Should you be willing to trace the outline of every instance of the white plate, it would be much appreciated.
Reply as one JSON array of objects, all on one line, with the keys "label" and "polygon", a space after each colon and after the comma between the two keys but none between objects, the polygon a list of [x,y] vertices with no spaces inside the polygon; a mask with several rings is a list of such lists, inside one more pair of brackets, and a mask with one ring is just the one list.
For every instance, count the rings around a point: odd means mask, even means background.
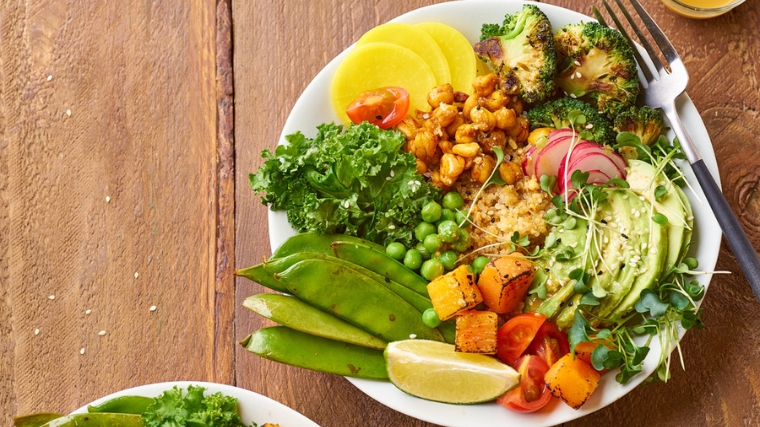
[{"label": "white plate", "polygon": [[[190,385],[199,386],[206,388],[206,394],[212,394],[218,392],[238,399],[238,410],[244,424],[249,425],[254,422],[260,426],[266,423],[274,423],[284,427],[319,427],[317,424],[294,410],[276,401],[251,391],[227,385],[214,383],[189,381],[181,382],[168,382],[145,385],[123,390],[93,401],[88,405],[97,405],[116,397],[133,395],[151,397],[156,397],[175,386],[185,389]],[[73,412],[74,414],[81,413],[87,413],[87,405]]]},{"label": "white plate", "polygon": [[[580,410],[574,410],[560,402],[554,402],[536,413],[520,414],[505,410],[494,403],[474,405],[450,405],[422,400],[403,393],[387,382],[348,378],[354,385],[366,394],[389,407],[418,419],[450,427],[500,427],[508,425],[546,426],[559,424],[594,412],[616,401],[629,392],[655,370],[660,354],[659,344],[654,343],[644,364],[644,372],[625,385],[618,384],[611,372],[603,375],[599,388]],[[393,20],[406,23],[440,22],[458,29],[473,43],[477,42],[482,23],[501,23],[505,14],[517,12],[526,2],[503,0],[473,0],[464,2],[449,2],[414,10]],[[326,122],[339,121],[331,106],[324,103],[329,100],[332,76],[350,48],[329,63],[312,81],[295,104],[281,134],[280,144],[285,142],[284,136],[299,130],[310,138],[315,136],[317,126]],[[717,260],[722,234],[715,218],[690,168],[684,164],[687,181],[694,186],[695,191],[686,191],[693,205],[695,220],[694,245],[689,253],[698,259],[700,271],[713,271]],[[698,112],[688,96],[684,94],[678,102],[680,116],[713,176],[719,182],[717,164],[709,136]],[[287,221],[286,213],[269,211],[270,245],[274,249],[295,233]],[[555,28],[571,23],[594,20],[587,16],[552,5],[537,4],[549,18]],[[696,279],[707,288],[711,275],[701,275]],[[681,373],[675,360],[671,365],[675,376]]]}]

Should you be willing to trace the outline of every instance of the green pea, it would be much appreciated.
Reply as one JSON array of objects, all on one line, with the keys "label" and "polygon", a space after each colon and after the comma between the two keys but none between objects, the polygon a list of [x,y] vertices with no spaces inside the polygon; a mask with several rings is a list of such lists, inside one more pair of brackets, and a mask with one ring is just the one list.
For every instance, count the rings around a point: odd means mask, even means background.
[{"label": "green pea", "polygon": [[451,250],[449,250],[441,253],[438,258],[443,265],[446,270],[452,270],[455,266],[458,259],[457,253]]},{"label": "green pea", "polygon": [[420,273],[424,278],[428,280],[432,280],[444,274],[444,267],[442,263],[437,258],[433,258],[423,262],[420,269]]},{"label": "green pea", "polygon": [[425,325],[431,328],[436,328],[442,323],[436,312],[434,308],[427,308],[422,314],[422,320]]},{"label": "green pea", "polygon": [[439,251],[442,247],[444,242],[442,238],[439,234],[431,234],[426,236],[423,242],[425,247],[431,255]]},{"label": "green pea", "polygon": [[391,242],[386,248],[386,254],[390,257],[397,260],[403,260],[405,255],[407,251],[404,245],[398,242]]},{"label": "green pea", "polygon": [[469,221],[469,216],[468,216],[466,211],[461,210],[457,210],[455,213],[455,222],[461,226],[466,225]]},{"label": "green pea", "polygon": [[454,220],[456,219],[456,215],[454,211],[450,209],[446,208],[442,208],[441,216],[437,223],[439,224],[444,221],[450,220]]},{"label": "green pea", "polygon": [[462,196],[457,192],[451,191],[446,194],[443,198],[443,207],[448,209],[455,210],[460,209],[464,204],[464,200]]},{"label": "green pea", "polygon": [[453,249],[458,252],[462,253],[468,250],[471,245],[471,239],[470,235],[468,231],[460,227],[459,232],[459,237],[457,241],[453,243]]},{"label": "green pea", "polygon": [[422,263],[423,256],[419,250],[413,248],[408,250],[403,258],[403,262],[405,266],[413,270],[419,269]]},{"label": "green pea", "polygon": [[424,221],[429,222],[433,222],[437,221],[441,218],[442,212],[441,205],[434,201],[430,201],[423,206],[421,212],[421,216]]},{"label": "green pea", "polygon": [[418,251],[422,257],[423,260],[429,259],[432,257],[432,253],[426,248],[423,242],[418,242],[415,247],[414,249]]},{"label": "green pea", "polygon": [[436,227],[434,224],[427,222],[420,222],[415,228],[414,233],[416,239],[420,242],[424,241],[425,237],[431,234],[436,233]]},{"label": "green pea", "polygon": [[491,260],[487,257],[483,256],[479,256],[474,259],[472,263],[472,266],[476,273],[478,274],[482,273],[482,272],[485,267],[490,261]]},{"label": "green pea", "polygon": [[456,241],[459,237],[459,231],[460,229],[457,223],[453,220],[446,220],[439,223],[438,228],[438,233],[443,241],[447,243],[452,243]]}]

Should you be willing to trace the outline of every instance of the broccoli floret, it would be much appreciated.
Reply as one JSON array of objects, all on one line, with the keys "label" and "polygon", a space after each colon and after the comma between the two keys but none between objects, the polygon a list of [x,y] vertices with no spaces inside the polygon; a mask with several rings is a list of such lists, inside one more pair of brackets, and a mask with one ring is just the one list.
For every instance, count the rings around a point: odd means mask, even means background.
[{"label": "broccoli floret", "polygon": [[664,120],[660,111],[647,106],[640,107],[632,107],[619,113],[615,118],[613,124],[614,130],[619,133],[624,132],[628,132],[634,134],[639,137],[641,143],[645,145],[650,145],[657,140],[664,128]]},{"label": "broccoli floret", "polygon": [[604,115],[599,113],[597,109],[584,101],[568,97],[564,97],[535,106],[526,113],[532,130],[539,127],[551,127],[556,129],[565,128],[573,128],[579,131],[582,138],[602,144],[610,145],[614,144],[616,135],[612,127],[612,122]]},{"label": "broccoli floret", "polygon": [[489,63],[502,80],[502,89],[508,93],[521,96],[525,102],[534,103],[545,99],[553,92],[556,69],[556,56],[554,45],[553,31],[549,20],[543,12],[534,5],[524,5],[520,12],[506,15],[502,26],[495,24],[483,24],[481,31],[480,42],[475,44],[474,49],[481,59]]},{"label": "broccoli floret", "polygon": [[566,25],[555,32],[554,39],[557,53],[558,69],[556,84],[568,96],[586,99],[594,103],[599,110],[611,114],[615,114],[625,108],[634,104],[640,89],[635,58],[632,50],[627,40],[618,30],[603,26],[595,22]]}]

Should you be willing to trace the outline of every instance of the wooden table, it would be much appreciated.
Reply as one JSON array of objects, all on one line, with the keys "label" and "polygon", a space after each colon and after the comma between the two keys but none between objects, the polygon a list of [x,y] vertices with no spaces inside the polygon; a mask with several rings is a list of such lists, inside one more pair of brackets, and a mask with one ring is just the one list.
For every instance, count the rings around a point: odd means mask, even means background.
[{"label": "wooden table", "polygon": [[[359,392],[343,378],[287,367],[251,355],[237,343],[265,322],[241,307],[242,300],[263,288],[232,276],[233,268],[252,265],[270,254],[266,211],[248,185],[246,176],[261,164],[260,151],[276,145],[281,128],[299,94],[322,67],[369,28],[435,0],[384,1],[354,0],[132,2],[27,0],[0,5],[0,349],[0,423],[10,426],[13,416],[42,410],[68,412],[98,397],[131,386],[170,380],[202,380],[233,384],[261,393],[296,409],[323,426],[419,426],[428,425],[387,408]],[[716,268],[734,274],[715,276],[703,306],[707,329],[689,333],[682,343],[687,371],[676,370],[669,384],[641,387],[618,402],[568,426],[611,425],[751,425],[760,424],[760,308],[725,243]],[[692,77],[688,91],[712,136],[726,196],[756,246],[760,248],[759,139],[760,2],[748,2],[727,16],[705,21],[686,20],[668,11],[656,0],[643,1],[683,56]],[[568,0],[547,1],[589,14],[590,7]]]}]

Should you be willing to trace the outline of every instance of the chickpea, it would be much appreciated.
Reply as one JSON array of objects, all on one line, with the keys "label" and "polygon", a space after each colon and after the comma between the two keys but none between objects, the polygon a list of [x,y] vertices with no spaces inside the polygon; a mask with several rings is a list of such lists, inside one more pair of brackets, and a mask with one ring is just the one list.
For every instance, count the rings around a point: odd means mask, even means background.
[{"label": "chickpea", "polygon": [[493,114],[496,120],[496,127],[500,129],[506,130],[510,129],[515,126],[516,122],[517,115],[515,111],[505,107],[503,107],[493,112]]},{"label": "chickpea", "polygon": [[511,162],[503,162],[499,167],[499,171],[500,177],[504,180],[506,184],[512,185],[516,183],[523,176],[521,168],[517,163]]},{"label": "chickpea", "polygon": [[465,123],[465,120],[462,114],[458,114],[452,122],[453,123],[450,124],[446,127],[446,131],[450,138],[455,138],[456,132],[459,127],[460,126]]},{"label": "chickpea", "polygon": [[478,96],[489,96],[495,89],[499,81],[499,77],[494,73],[491,73],[484,76],[477,76],[474,80],[472,84],[473,88],[475,92]]},{"label": "chickpea", "polygon": [[490,111],[494,112],[506,106],[510,99],[503,91],[499,90],[494,90],[489,96],[480,98],[479,103],[481,106],[486,108]]},{"label": "chickpea", "polygon": [[481,152],[481,148],[479,144],[475,142],[470,143],[457,144],[452,147],[451,150],[452,153],[464,158],[472,158]]},{"label": "chickpea", "polygon": [[547,137],[555,129],[547,127],[543,127],[535,129],[529,133],[527,141],[529,145],[536,145],[539,139]]},{"label": "chickpea", "polygon": [[478,183],[483,184],[487,181],[491,174],[495,166],[495,160],[493,157],[485,155],[487,156],[478,156],[474,158],[472,167],[470,169],[470,176],[472,180]]},{"label": "chickpea", "polygon": [[419,126],[416,120],[412,116],[408,115],[403,118],[401,122],[396,125],[396,129],[405,135],[407,141],[414,139],[418,130]]},{"label": "chickpea", "polygon": [[423,128],[418,131],[414,139],[407,142],[406,147],[406,151],[414,154],[417,158],[426,163],[432,161],[435,157],[436,149],[438,148],[436,139],[432,132],[428,129]]},{"label": "chickpea", "polygon": [[524,109],[523,102],[519,97],[515,96],[513,96],[510,101],[507,107],[513,109],[518,116],[521,115]]},{"label": "chickpea", "polygon": [[486,132],[492,130],[496,125],[496,120],[493,113],[491,113],[488,109],[478,106],[471,111],[470,116],[473,124],[477,126],[478,130]]},{"label": "chickpea", "polygon": [[479,143],[483,151],[488,154],[494,154],[493,147],[500,147],[503,151],[506,147],[506,143],[507,139],[505,132],[501,130],[494,130],[484,134],[478,139],[478,143]]},{"label": "chickpea", "polygon": [[440,103],[438,107],[433,110],[431,120],[435,120],[440,127],[444,128],[450,125],[458,116],[459,111],[457,107],[451,104],[447,103]]},{"label": "chickpea", "polygon": [[439,170],[439,179],[446,187],[453,185],[464,170],[465,163],[464,159],[456,155],[448,153],[445,153],[441,158]]},{"label": "chickpea", "polygon": [[473,94],[468,97],[465,101],[463,105],[462,112],[463,116],[469,120],[471,111],[479,105],[478,98],[477,94]]},{"label": "chickpea", "polygon": [[475,142],[477,134],[477,129],[474,124],[467,123],[469,124],[463,124],[458,127],[455,134],[455,141],[458,143],[466,143]]},{"label": "chickpea", "polygon": [[442,140],[438,142],[438,146],[444,154],[447,153],[451,153],[454,146],[454,145],[455,144],[448,140]]},{"label": "chickpea", "polygon": [[427,100],[428,104],[433,108],[438,108],[441,103],[450,104],[454,104],[454,91],[452,85],[447,83],[436,86],[428,93]]},{"label": "chickpea", "polygon": [[507,135],[514,138],[518,143],[527,141],[527,139],[529,132],[529,123],[527,119],[521,116],[516,117],[516,122],[513,127],[507,130]]}]

